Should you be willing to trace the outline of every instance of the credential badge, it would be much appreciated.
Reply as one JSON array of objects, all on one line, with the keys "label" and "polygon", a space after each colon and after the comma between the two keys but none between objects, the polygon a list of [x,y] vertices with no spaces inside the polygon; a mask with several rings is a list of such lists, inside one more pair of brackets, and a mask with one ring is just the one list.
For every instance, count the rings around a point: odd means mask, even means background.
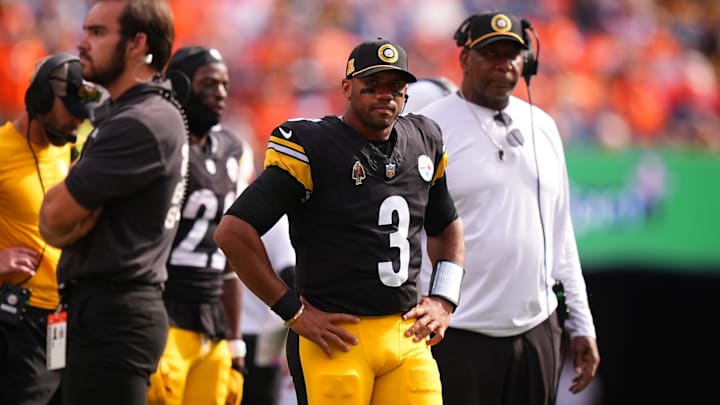
[{"label": "credential badge", "polygon": [[434,172],[434,165],[432,160],[429,156],[425,155],[420,155],[418,158],[418,170],[421,177],[424,181],[429,182],[432,180]]},{"label": "credential badge", "polygon": [[365,170],[363,166],[360,162],[356,160],[352,168],[352,179],[355,180],[355,184],[356,186],[361,185],[363,181],[366,177]]}]

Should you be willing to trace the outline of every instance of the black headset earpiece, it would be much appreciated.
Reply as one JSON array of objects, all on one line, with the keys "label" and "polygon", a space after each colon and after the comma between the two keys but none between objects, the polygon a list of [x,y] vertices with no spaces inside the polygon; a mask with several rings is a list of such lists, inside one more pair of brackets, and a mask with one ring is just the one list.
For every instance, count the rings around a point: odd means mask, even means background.
[{"label": "black headset earpiece", "polygon": [[52,56],[44,62],[33,78],[25,94],[25,105],[30,118],[34,118],[39,114],[44,114],[50,111],[53,105],[55,96],[52,86],[50,84],[50,75],[56,69],[66,63],[74,61],[80,62],[78,57],[69,53],[59,53]]},{"label": "black headset earpiece", "polygon": [[474,19],[478,17],[477,15],[472,15],[462,22],[455,32],[453,37],[458,47],[464,47],[467,43],[469,37],[469,33],[468,31],[470,26]]},{"label": "black headset earpiece", "polygon": [[[540,47],[539,38],[536,32],[529,21],[522,18],[521,23],[523,35],[523,39],[528,46],[528,49],[525,53],[524,58],[524,66],[521,75],[529,86],[531,77],[537,74],[538,71]],[[534,41],[531,40],[529,32],[534,37]]]},{"label": "black headset earpiece", "polygon": [[191,93],[192,86],[192,82],[190,78],[183,72],[179,70],[170,70],[166,72],[166,77],[171,80],[173,90],[175,97],[182,105],[186,105]]}]

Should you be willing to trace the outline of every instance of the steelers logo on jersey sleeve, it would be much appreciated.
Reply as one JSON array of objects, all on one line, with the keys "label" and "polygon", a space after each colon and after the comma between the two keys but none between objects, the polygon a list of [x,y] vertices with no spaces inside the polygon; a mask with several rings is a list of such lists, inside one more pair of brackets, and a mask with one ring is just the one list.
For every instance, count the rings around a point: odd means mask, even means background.
[{"label": "steelers logo on jersey sleeve", "polygon": [[418,157],[418,170],[421,177],[424,181],[429,182],[433,179],[434,168],[434,164],[432,160],[429,156],[423,154]]}]

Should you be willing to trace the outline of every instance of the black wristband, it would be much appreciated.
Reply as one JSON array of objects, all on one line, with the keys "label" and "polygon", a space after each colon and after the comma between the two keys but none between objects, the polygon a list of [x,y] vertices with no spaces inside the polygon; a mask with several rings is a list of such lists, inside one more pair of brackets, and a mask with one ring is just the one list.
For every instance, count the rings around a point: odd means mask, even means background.
[{"label": "black wristband", "polygon": [[247,368],[242,366],[238,364],[233,362],[231,368],[236,371],[240,373],[244,376],[248,375],[247,374]]},{"label": "black wristband", "polygon": [[292,318],[300,309],[302,305],[299,296],[291,290],[287,290],[289,291],[281,297],[275,304],[271,306],[271,310],[281,317],[283,321],[287,321]]}]

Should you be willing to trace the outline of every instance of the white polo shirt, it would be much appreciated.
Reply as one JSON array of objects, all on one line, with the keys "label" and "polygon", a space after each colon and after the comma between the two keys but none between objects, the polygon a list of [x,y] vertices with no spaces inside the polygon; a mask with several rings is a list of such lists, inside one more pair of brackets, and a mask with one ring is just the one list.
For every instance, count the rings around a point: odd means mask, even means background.
[{"label": "white polo shirt", "polygon": [[[563,281],[571,316],[565,325],[571,335],[596,336],[570,217],[568,179],[562,143],[555,121],[538,107],[532,107],[523,100],[512,97],[504,112],[512,118],[512,124],[507,128],[494,122],[493,117],[497,112],[466,101],[459,94],[451,94],[425,107],[418,112],[435,120],[441,128],[447,148],[449,162],[446,172],[448,188],[464,223],[466,272],[461,291],[460,303],[452,318],[451,327],[469,330],[492,336],[513,336],[527,331],[544,321],[557,308],[557,301],[552,289],[555,279]],[[419,283],[419,292],[425,294],[432,269],[425,256]],[[518,130],[524,139],[524,144],[513,146],[506,137],[513,130]],[[503,152],[503,161],[498,158],[500,148]]]}]

